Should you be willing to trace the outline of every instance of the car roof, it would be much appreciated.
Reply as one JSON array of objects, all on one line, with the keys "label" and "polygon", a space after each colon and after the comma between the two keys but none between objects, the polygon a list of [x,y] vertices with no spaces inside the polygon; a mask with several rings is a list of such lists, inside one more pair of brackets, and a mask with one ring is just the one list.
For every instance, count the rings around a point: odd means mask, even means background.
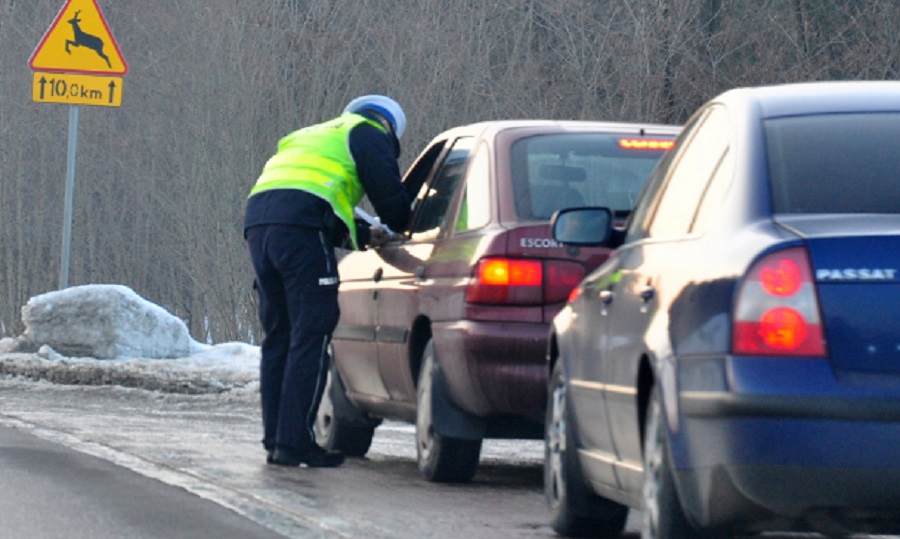
[{"label": "car roof", "polygon": [[479,136],[490,137],[500,132],[519,129],[532,131],[561,132],[593,131],[614,132],[631,132],[643,129],[650,132],[676,135],[681,131],[681,126],[649,123],[612,122],[581,120],[512,119],[511,119],[501,120],[483,121],[454,127],[444,131],[437,135],[434,140],[451,138],[461,136]]},{"label": "car roof", "polygon": [[818,82],[798,83],[729,90],[713,100],[734,107],[756,109],[761,117],[766,118],[800,115],[837,113],[900,111],[900,81],[828,81]]}]

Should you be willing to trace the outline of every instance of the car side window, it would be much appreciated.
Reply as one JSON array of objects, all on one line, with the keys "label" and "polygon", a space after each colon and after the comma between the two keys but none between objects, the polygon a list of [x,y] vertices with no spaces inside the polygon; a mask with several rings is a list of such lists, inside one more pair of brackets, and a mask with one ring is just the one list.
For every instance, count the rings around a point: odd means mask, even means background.
[{"label": "car side window", "polygon": [[691,233],[702,234],[707,230],[707,225],[710,221],[712,217],[719,208],[726,192],[731,185],[734,174],[734,161],[732,152],[727,149],[718,165],[712,179],[707,188],[702,201],[690,229]]},{"label": "car side window", "polygon": [[411,240],[424,239],[436,237],[443,227],[446,221],[451,202],[463,177],[473,142],[472,137],[464,137],[456,140],[446,154],[430,182],[425,183],[420,190],[416,200],[416,207],[410,234]]},{"label": "car side window", "polygon": [[422,187],[428,179],[430,175],[448,143],[446,140],[434,143],[423,152],[420,155],[414,163],[408,170],[403,179],[403,185],[412,203],[412,214],[415,215],[415,211],[420,202],[417,197]]},{"label": "car side window", "polygon": [[641,240],[649,236],[649,229],[652,217],[661,197],[663,184],[668,176],[673,162],[677,161],[678,157],[683,153],[682,148],[688,144],[696,132],[696,128],[705,117],[705,113],[699,113],[688,120],[682,132],[676,140],[675,149],[669,150],[661,159],[650,175],[636,202],[635,208],[628,220],[624,243],[629,243]]},{"label": "car side window", "polygon": [[682,150],[670,172],[649,230],[650,236],[654,238],[665,238],[682,236],[688,234],[695,219],[700,203],[712,176],[728,148],[730,139],[730,121],[727,111],[722,107],[714,106],[698,126],[695,135]]},{"label": "car side window", "polygon": [[629,217],[626,235],[625,243],[637,241],[648,236],[649,215],[652,215],[652,210],[656,205],[660,186],[665,178],[665,171],[674,157],[676,150],[669,150],[665,156],[661,159],[659,165],[649,177],[646,185],[637,199],[635,209]]},{"label": "car side window", "polygon": [[490,219],[491,202],[490,183],[490,161],[488,149],[486,144],[481,144],[472,158],[466,175],[464,196],[456,222],[455,231],[462,232],[479,228],[487,225]]}]

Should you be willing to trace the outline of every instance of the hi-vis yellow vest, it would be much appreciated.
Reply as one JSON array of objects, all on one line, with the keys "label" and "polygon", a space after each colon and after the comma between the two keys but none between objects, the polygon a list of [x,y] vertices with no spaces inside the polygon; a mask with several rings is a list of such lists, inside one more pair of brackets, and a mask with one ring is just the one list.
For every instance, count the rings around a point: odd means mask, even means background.
[{"label": "hi-vis yellow vest", "polygon": [[354,209],[364,194],[349,147],[349,133],[352,128],[362,123],[368,123],[386,132],[385,128],[377,122],[369,120],[357,114],[350,113],[326,122],[301,129],[287,135],[279,141],[277,152],[269,159],[249,196],[273,189],[300,189],[316,195],[329,202],[335,213],[346,225],[354,248],[359,249],[353,215]]}]

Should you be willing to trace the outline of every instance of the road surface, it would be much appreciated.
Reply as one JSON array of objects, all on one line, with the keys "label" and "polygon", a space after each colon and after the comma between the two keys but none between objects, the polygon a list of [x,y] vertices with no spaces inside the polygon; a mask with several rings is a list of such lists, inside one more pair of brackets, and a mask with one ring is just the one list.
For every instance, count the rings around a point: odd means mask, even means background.
[{"label": "road surface", "polygon": [[480,470],[470,485],[445,485],[426,482],[416,468],[413,426],[391,422],[380,427],[366,459],[350,459],[339,469],[282,468],[266,465],[262,447],[257,394],[252,390],[216,395],[182,395],[106,386],[73,386],[0,379],[0,427],[11,428],[110,462],[184,490],[221,505],[254,522],[287,537],[418,539],[422,537],[496,539],[512,537],[549,539],[554,536],[547,523],[547,512],[542,495],[542,445],[536,441],[486,441]]},{"label": "road surface", "polygon": [[[216,394],[188,395],[109,386],[62,385],[7,377],[0,380],[0,432],[12,430],[5,436],[38,437],[43,451],[53,453],[56,444],[162,482],[159,492],[172,493],[172,503],[159,502],[162,514],[182,506],[179,496],[189,493],[229,510],[263,538],[268,530],[289,538],[454,539],[462,537],[472,539],[550,539],[556,537],[548,525],[548,514],[542,494],[542,442],[485,440],[481,466],[472,483],[460,485],[433,484],[424,480],[416,468],[413,426],[388,422],[377,429],[371,450],[365,459],[350,459],[338,469],[283,468],[264,464],[256,387]],[[128,515],[128,492],[133,478],[109,488],[121,489],[123,506],[115,509]],[[18,478],[0,474],[2,485],[34,482],[22,469]],[[66,486],[60,496],[76,497],[87,504],[91,494]],[[632,512],[625,537],[637,538],[639,513]],[[816,534],[766,534],[765,539],[817,538]],[[32,506],[43,502],[24,490],[19,502]],[[37,463],[43,457],[18,454],[19,464]],[[10,456],[0,436],[0,468]],[[7,513],[6,507],[18,498],[0,498],[0,515]],[[36,526],[31,537],[55,537]],[[147,537],[188,536],[180,533],[158,535],[149,530]],[[0,518],[0,531],[6,531],[4,518],[10,515]],[[73,515],[73,526],[79,526],[77,515]],[[210,537],[228,537],[217,532]]]},{"label": "road surface", "polygon": [[4,537],[38,537],[42,539],[99,539],[181,537],[215,537],[219,539],[278,539],[280,535],[219,505],[195,496],[182,489],[151,479],[127,469],[32,435],[25,429],[0,426],[0,516],[0,534]]}]

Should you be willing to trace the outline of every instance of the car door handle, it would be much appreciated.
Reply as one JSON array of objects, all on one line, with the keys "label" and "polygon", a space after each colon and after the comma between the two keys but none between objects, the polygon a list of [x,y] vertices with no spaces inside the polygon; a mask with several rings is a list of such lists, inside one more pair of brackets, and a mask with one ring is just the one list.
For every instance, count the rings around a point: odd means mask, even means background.
[{"label": "car door handle", "polygon": [[654,297],[655,293],[655,289],[651,286],[647,286],[640,291],[640,296],[645,303],[650,301]]},{"label": "car door handle", "polygon": [[375,283],[379,283],[383,276],[383,268],[378,267],[380,268],[376,269],[373,275],[373,279]]}]

